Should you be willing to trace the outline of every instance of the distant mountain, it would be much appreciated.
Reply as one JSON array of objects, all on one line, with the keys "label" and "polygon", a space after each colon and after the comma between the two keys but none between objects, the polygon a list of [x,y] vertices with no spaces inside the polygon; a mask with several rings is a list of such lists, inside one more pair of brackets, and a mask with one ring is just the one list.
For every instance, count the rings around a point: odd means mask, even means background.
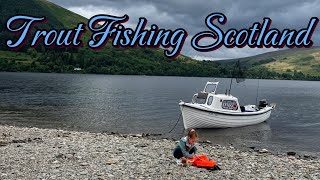
[{"label": "distant mountain", "polygon": [[307,75],[320,76],[320,47],[315,47],[311,48],[299,48],[280,50],[266,53],[250,57],[236,59],[216,61],[223,65],[231,65],[240,59],[241,65],[245,66],[249,68],[259,68],[264,67],[269,70],[280,73],[288,73],[301,72]]}]

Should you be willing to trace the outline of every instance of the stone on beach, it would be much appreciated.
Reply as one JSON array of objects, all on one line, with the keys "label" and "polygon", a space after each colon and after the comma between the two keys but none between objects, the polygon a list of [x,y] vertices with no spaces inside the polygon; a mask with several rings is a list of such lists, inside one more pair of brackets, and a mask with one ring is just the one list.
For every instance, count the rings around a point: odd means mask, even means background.
[{"label": "stone on beach", "polygon": [[267,153],[269,151],[266,149],[262,149],[258,151],[261,153]]},{"label": "stone on beach", "polygon": [[287,155],[290,156],[295,156],[297,154],[294,152],[287,152]]}]

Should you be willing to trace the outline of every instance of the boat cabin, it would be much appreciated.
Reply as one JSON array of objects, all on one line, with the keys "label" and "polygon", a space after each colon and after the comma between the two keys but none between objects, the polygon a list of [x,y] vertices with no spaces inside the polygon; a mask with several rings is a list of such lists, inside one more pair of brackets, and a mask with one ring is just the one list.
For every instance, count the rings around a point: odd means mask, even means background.
[{"label": "boat cabin", "polygon": [[207,82],[205,87],[204,90],[198,93],[194,94],[194,95],[192,99],[192,104],[198,104],[202,106],[202,107],[206,107],[210,109],[214,109],[218,110],[234,112],[241,112],[240,106],[237,98],[232,96],[233,95],[221,94],[216,94],[216,90],[219,83],[220,82]]}]

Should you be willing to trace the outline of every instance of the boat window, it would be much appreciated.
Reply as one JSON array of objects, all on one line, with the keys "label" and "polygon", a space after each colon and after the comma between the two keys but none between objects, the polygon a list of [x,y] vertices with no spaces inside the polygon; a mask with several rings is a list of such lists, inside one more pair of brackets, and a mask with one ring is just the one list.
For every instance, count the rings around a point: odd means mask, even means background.
[{"label": "boat window", "polygon": [[233,110],[237,110],[238,108],[237,102],[233,100],[224,100],[222,103],[222,108],[224,109]]},{"label": "boat window", "polygon": [[200,96],[200,98],[198,95],[194,95],[193,100],[192,98],[192,103],[201,104],[205,104],[206,100],[207,99]]},{"label": "boat window", "polygon": [[210,92],[215,92],[216,88],[217,85],[215,84],[208,84],[205,89],[205,92],[212,93]]},{"label": "boat window", "polygon": [[196,101],[197,95],[195,94],[192,99],[192,104],[196,103]]},{"label": "boat window", "polygon": [[211,106],[209,105],[211,105],[213,100],[213,96],[211,96],[208,98],[207,105]]}]

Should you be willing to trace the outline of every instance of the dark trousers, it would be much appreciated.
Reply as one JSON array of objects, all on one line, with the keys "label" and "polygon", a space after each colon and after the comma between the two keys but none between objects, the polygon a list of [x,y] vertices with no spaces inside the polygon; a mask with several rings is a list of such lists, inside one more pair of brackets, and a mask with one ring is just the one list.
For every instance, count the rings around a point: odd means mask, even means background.
[{"label": "dark trousers", "polygon": [[[175,158],[179,159],[183,157],[183,154],[180,147],[179,146],[175,148],[173,154]],[[195,152],[195,147],[191,148],[193,149],[190,149],[189,154],[191,154]]]}]

